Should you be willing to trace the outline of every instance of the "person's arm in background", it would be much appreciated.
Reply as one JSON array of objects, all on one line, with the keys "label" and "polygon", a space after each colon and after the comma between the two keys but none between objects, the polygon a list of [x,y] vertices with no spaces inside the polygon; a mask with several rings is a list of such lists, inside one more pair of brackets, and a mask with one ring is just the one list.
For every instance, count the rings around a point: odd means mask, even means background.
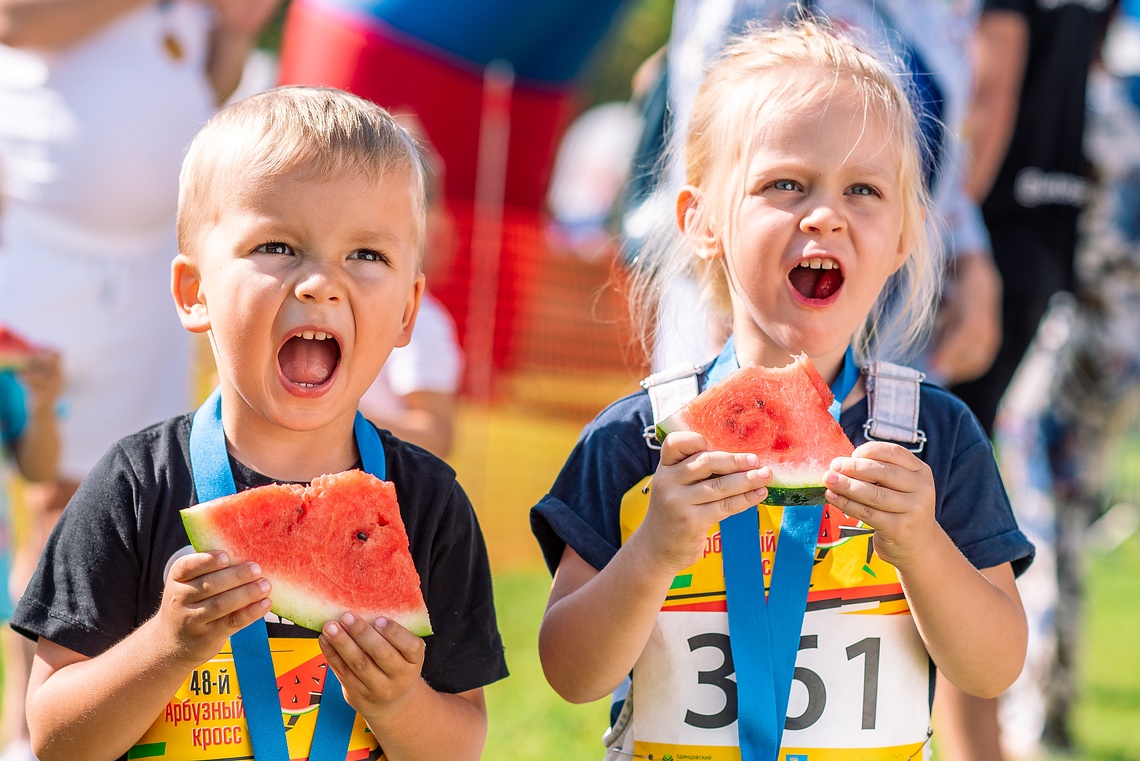
[{"label": "person's arm in background", "polygon": [[457,407],[457,393],[430,391],[414,391],[400,397],[405,409],[398,411],[368,407],[362,399],[361,412],[370,420],[378,426],[386,429],[402,440],[418,445],[443,458],[451,452],[454,436],[454,423]]},{"label": "person's arm in background", "polygon": [[59,428],[56,418],[56,403],[63,387],[63,380],[60,355],[56,351],[44,350],[37,353],[26,368],[19,373],[26,390],[27,419],[23,429],[15,444],[15,459],[21,476],[31,482],[48,482],[56,479],[61,447]]},{"label": "person's arm in background", "polygon": [[235,91],[240,83],[246,61],[257,40],[259,33],[281,4],[282,0],[205,0],[217,10],[217,21],[210,40],[210,51],[207,63],[207,74],[213,87],[218,106],[224,104]]},{"label": "person's arm in background", "polygon": [[77,43],[107,24],[133,10],[155,2],[157,0],[0,0],[0,43],[15,47],[31,47],[53,49],[61,49]]},{"label": "person's arm in background", "polygon": [[[158,0],[0,0],[0,43],[15,47],[29,47],[49,49],[64,49],[80,42],[116,19],[147,5],[156,4]],[[281,0],[201,0],[217,10],[217,22],[212,34],[206,72],[213,87],[218,105],[223,104],[238,87],[246,59],[262,28],[281,4]]]},{"label": "person's arm in background", "polygon": [[993,260],[987,231],[978,206],[965,192],[966,156],[959,153],[953,183],[937,200],[945,216],[948,236],[947,246],[951,254],[944,273],[944,287],[926,370],[934,382],[949,386],[973,380],[983,375],[991,366],[1001,345],[1002,333],[1002,287],[1001,276]]},{"label": "person's arm in background", "polygon": [[992,10],[984,12],[978,22],[974,40],[975,89],[965,129],[972,153],[972,160],[966,186],[968,194],[980,203],[989,192],[1004,160],[1015,127],[1020,94],[1028,55],[1029,29],[1027,19],[1017,12]]}]

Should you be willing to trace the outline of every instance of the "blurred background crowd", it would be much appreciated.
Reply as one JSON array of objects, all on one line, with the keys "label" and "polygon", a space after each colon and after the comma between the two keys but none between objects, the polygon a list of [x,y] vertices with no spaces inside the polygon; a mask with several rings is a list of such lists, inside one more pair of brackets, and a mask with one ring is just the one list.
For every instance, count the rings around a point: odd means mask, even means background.
[{"label": "blurred background crowd", "polygon": [[[640,266],[644,236],[670,218],[678,174],[671,143],[708,59],[744,25],[816,13],[856,29],[899,64],[922,114],[928,184],[939,206],[946,272],[941,317],[925,353],[907,360],[966,399],[993,438],[1018,519],[1037,546],[1037,561],[1020,583],[1034,632],[1023,679],[999,701],[975,701],[939,685],[934,753],[944,761],[1020,758],[1140,759],[1140,620],[1132,602],[1140,598],[1140,37],[1140,0],[543,0],[0,0],[0,458],[12,487],[0,501],[7,617],[48,531],[80,480],[115,439],[197,405],[212,386],[209,351],[180,328],[168,296],[178,170],[184,148],[200,125],[224,103],[278,84],[320,84],[351,90],[395,112],[422,144],[432,172],[425,300],[411,345],[396,351],[361,404],[369,418],[447,459],[456,468],[487,533],[512,678],[489,688],[488,759],[599,758],[607,705],[563,706],[541,679],[534,643],[548,579],[527,523],[527,510],[545,492],[586,420],[656,367],[710,359],[719,343],[681,288],[648,346],[630,328],[622,283]],[[0,760],[28,759],[21,708],[27,645],[4,627]]]}]

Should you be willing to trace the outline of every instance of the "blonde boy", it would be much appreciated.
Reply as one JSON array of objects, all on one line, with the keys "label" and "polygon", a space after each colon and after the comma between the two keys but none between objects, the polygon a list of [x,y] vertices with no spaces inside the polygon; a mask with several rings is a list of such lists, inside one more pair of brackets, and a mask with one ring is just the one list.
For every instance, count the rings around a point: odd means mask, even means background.
[{"label": "blonde boy", "polygon": [[[494,614],[485,546],[470,503],[446,464],[380,430],[387,479],[394,481],[435,632],[425,642],[390,620],[370,624],[349,613],[314,633],[267,614],[273,591],[255,563],[231,564],[223,553],[193,553],[176,511],[199,500],[189,440],[198,419],[188,413],[121,440],[85,481],[59,524],[12,623],[19,632],[40,638],[27,700],[34,748],[40,759],[125,759],[131,748],[164,745],[166,759],[248,758],[250,736],[227,642],[231,635],[265,616],[277,677],[294,669],[319,682],[325,658],[357,715],[349,744],[350,757],[399,759],[479,758],[487,728],[482,686],[507,675]],[[408,343],[424,285],[419,265],[424,233],[424,174],[413,142],[383,109],[337,90],[297,87],[258,94],[221,111],[196,137],[183,164],[179,205],[179,246],[172,270],[172,293],[184,327],[209,335],[219,377],[221,441],[237,490],[277,481],[306,482],[321,474],[360,467],[363,447],[354,436],[357,403],[394,347]],[[307,757],[319,711],[286,712],[289,758]]]}]

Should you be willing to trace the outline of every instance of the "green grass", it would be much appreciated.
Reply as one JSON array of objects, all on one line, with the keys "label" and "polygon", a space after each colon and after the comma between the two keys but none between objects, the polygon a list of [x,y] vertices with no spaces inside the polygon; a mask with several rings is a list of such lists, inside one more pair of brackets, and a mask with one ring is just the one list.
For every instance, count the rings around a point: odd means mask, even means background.
[{"label": "green grass", "polygon": [[486,688],[489,717],[489,732],[483,758],[497,761],[601,759],[603,748],[600,738],[608,723],[609,700],[583,705],[571,705],[562,700],[548,685],[543,675],[537,652],[537,632],[551,581],[546,571],[518,571],[499,575],[495,581],[496,606],[511,676]]},{"label": "green grass", "polygon": [[1087,590],[1087,637],[1081,663],[1082,693],[1076,709],[1075,728],[1078,742],[1083,751],[1080,757],[1092,761],[1140,761],[1140,617],[1137,606],[1140,601],[1140,533],[1113,551],[1092,559]]}]

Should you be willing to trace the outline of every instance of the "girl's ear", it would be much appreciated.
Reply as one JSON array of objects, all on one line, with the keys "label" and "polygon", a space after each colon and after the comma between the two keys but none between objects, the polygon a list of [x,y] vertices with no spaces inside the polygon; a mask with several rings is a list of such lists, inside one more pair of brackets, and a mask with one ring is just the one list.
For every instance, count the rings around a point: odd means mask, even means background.
[{"label": "girl's ear", "polygon": [[194,263],[184,254],[179,253],[172,262],[172,293],[181,323],[188,330],[195,333],[203,333],[211,329],[200,276]]},{"label": "girl's ear", "polygon": [[702,192],[694,186],[686,185],[679,191],[676,208],[677,222],[684,237],[693,245],[698,257],[707,260],[712,260],[724,256],[724,250],[720,239],[712,230],[707,209],[703,209],[701,205],[707,205]]},{"label": "girl's ear", "polygon": [[892,272],[895,272],[903,266],[907,260],[914,252],[919,240],[925,221],[926,211],[922,210],[916,224],[907,229],[903,230],[900,236],[899,245],[896,255]]}]

